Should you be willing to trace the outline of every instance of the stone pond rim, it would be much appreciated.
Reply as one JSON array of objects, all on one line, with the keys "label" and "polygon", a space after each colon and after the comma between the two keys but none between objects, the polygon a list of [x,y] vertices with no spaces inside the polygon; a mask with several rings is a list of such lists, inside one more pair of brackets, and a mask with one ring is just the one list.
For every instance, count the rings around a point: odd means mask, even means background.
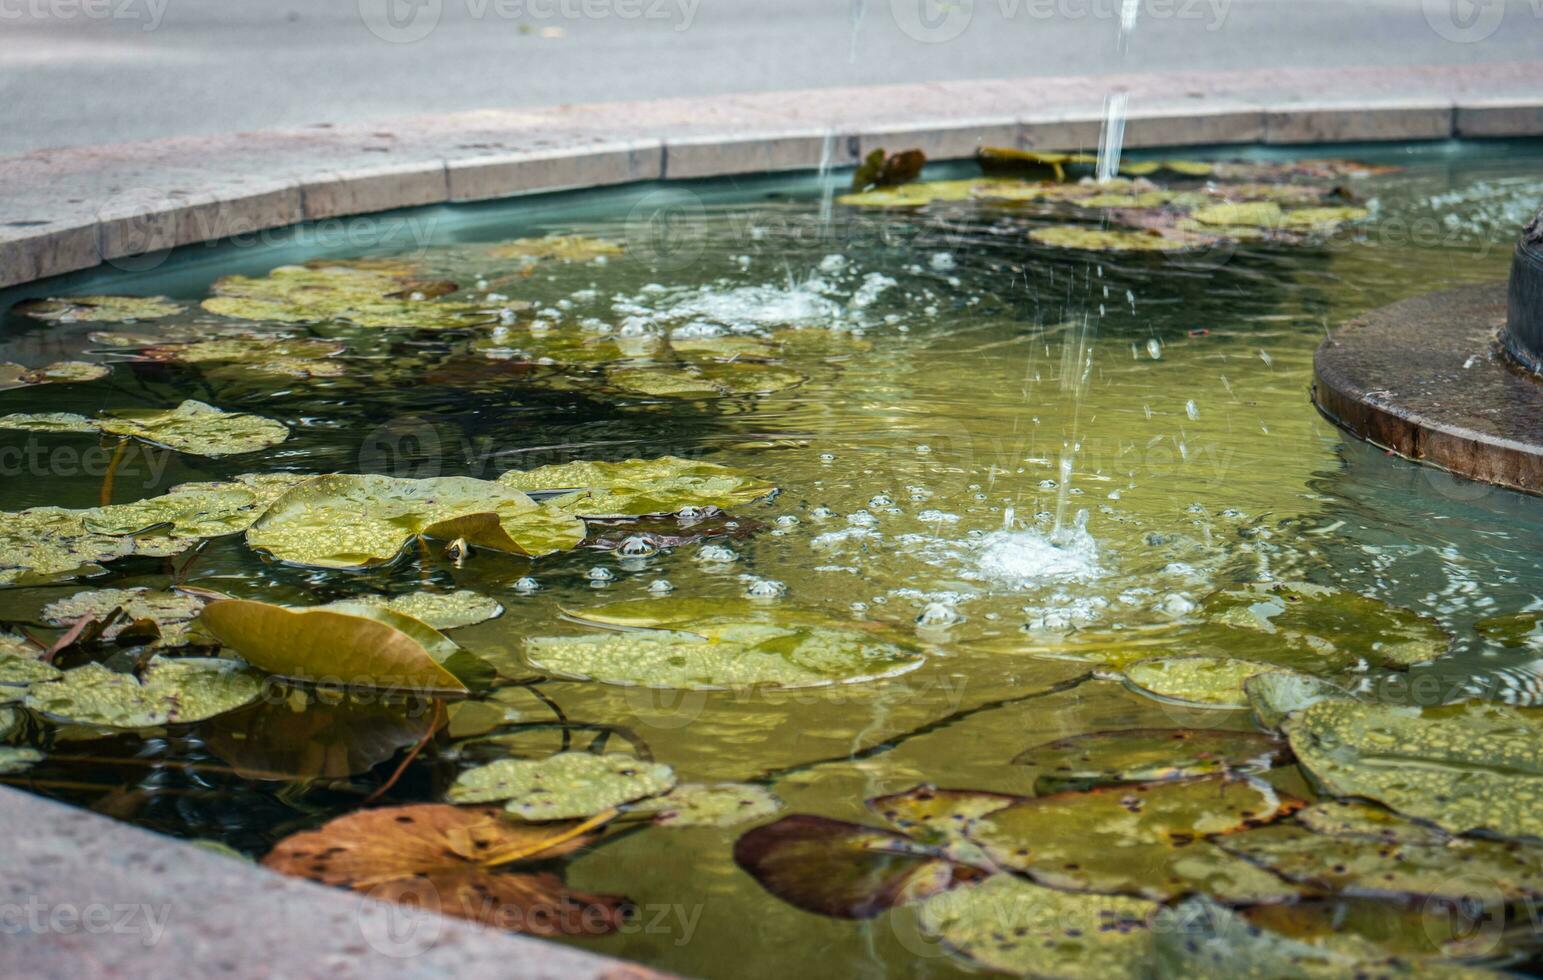
[{"label": "stone pond rim", "polygon": [[1313,402],[1326,417],[1349,433],[1413,461],[1441,468],[1460,476],[1543,496],[1543,214],[1542,210],[1521,232],[1509,282],[1468,286],[1412,297],[1354,318],[1322,342],[1314,356]]}]

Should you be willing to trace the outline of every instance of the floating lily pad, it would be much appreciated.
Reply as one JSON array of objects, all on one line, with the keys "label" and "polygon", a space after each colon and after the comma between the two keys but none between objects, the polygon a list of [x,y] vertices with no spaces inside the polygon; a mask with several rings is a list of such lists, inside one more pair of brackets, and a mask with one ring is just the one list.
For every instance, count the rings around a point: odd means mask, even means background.
[{"label": "floating lily pad", "polygon": [[599,755],[582,752],[568,752],[537,760],[502,760],[462,772],[447,795],[453,803],[475,803],[505,801],[506,810],[526,819],[535,821],[590,817],[624,804],[665,793],[676,785],[676,777],[668,766],[623,755]]},{"label": "floating lily pad", "polygon": [[1160,234],[1150,230],[1106,230],[1074,225],[1033,228],[1028,234],[1029,239],[1039,244],[1062,249],[1098,252],[1171,252],[1192,249],[1208,243],[1203,239]]},{"label": "floating lily pad", "polygon": [[586,894],[568,888],[557,874],[500,871],[497,866],[545,862],[571,854],[595,842],[595,834],[577,833],[571,823],[535,826],[508,821],[498,810],[430,804],[362,810],[339,817],[318,829],[295,834],[279,842],[263,861],[264,866],[279,872],[357,890],[376,900],[396,901],[415,908],[426,907],[496,927],[542,936],[603,934],[617,930],[623,922],[630,903],[620,896]]},{"label": "floating lily pad", "polygon": [[231,599],[212,602],[201,613],[199,623],[227,647],[257,667],[272,674],[304,680],[421,692],[466,693],[462,666],[469,656],[451,641],[419,621],[384,608],[358,604],[295,610],[256,601]]},{"label": "floating lily pad", "polygon": [[1526,612],[1490,617],[1479,621],[1474,624],[1475,631],[1485,638],[1498,642],[1507,647],[1516,647],[1525,645],[1535,637],[1540,636],[1540,627],[1543,627],[1543,612]]},{"label": "floating lily pad", "polygon": [[1467,704],[1422,708],[1324,700],[1287,720],[1284,727],[1299,761],[1327,794],[1373,799],[1407,816],[1429,821],[1455,834],[1486,830],[1504,836],[1543,836],[1543,710],[1484,704]]},{"label": "floating lily pad", "polygon": [[22,693],[18,690],[34,684],[46,683],[59,679],[64,672],[37,657],[42,651],[17,643],[0,647],[0,701],[13,700]]},{"label": "floating lily pad", "polygon": [[1023,801],[1026,797],[976,790],[942,789],[923,784],[902,793],[868,799],[866,806],[887,823],[913,840],[939,849],[940,853],[959,863],[990,868],[990,861],[976,844],[967,837],[966,830],[971,822],[985,815]]},{"label": "floating lily pad", "polygon": [[500,258],[551,259],[566,262],[590,262],[597,258],[616,256],[623,254],[624,248],[622,244],[609,240],[581,235],[549,235],[542,237],[522,238],[492,247],[492,255]]},{"label": "floating lily pad", "polygon": [[509,471],[499,477],[498,484],[525,492],[584,491],[585,497],[561,503],[565,510],[588,517],[639,516],[677,513],[689,507],[728,509],[768,496],[778,488],[720,465],[668,456],[649,460],[636,459],[613,463],[585,461],[545,466],[530,471]]},{"label": "floating lily pad", "polygon": [[784,804],[772,793],[762,786],[739,783],[702,784],[697,783],[678,784],[665,795],[631,804],[626,808],[631,812],[656,814],[652,823],[659,826],[696,826],[729,827],[771,816],[780,810]]},{"label": "floating lily pad", "polygon": [[346,346],[335,341],[310,338],[279,337],[237,337],[205,340],[188,343],[164,343],[144,346],[137,353],[137,357],[144,360],[195,365],[211,376],[233,376],[262,375],[299,378],[336,377],[346,373],[346,365],[331,359],[344,352]]},{"label": "floating lily pad", "polygon": [[18,512],[0,514],[0,584],[9,585],[42,584],[70,577],[102,571],[98,564],[135,553],[136,542],[132,539],[95,533],[86,528],[85,519],[92,512],[50,507],[40,507]]},{"label": "floating lily pad", "polygon": [[431,330],[463,328],[491,321],[495,314],[472,303],[437,301],[446,292],[436,283],[427,283],[374,269],[334,264],[279,267],[262,278],[231,276],[217,280],[212,289],[215,297],[204,301],[203,307],[210,312],[239,319],[285,323],[345,321],[361,327],[376,328],[398,327]]},{"label": "floating lily pad", "polygon": [[[725,605],[716,616],[706,615],[687,624],[675,620],[670,600],[646,600],[628,605],[629,614],[647,616],[648,602],[655,602],[656,622],[680,626],[669,630],[629,630],[591,636],[528,638],[526,644],[527,657],[537,669],[565,676],[627,686],[704,690],[755,688],[799,688],[866,681],[905,673],[923,663],[922,654],[893,637],[816,614],[778,608],[747,610],[739,603]],[[606,617],[605,607],[596,615]]]},{"label": "floating lily pad", "polygon": [[1447,652],[1452,638],[1431,618],[1359,594],[1301,582],[1289,582],[1214,593],[1201,606],[1209,621],[1272,636],[1262,659],[1309,671],[1344,669],[1363,661],[1373,666],[1400,668],[1426,662]]},{"label": "floating lily pad", "polygon": [[1296,822],[1319,834],[1368,838],[1393,843],[1436,845],[1444,844],[1451,839],[1449,835],[1434,827],[1415,822],[1376,805],[1353,801],[1325,800],[1306,807],[1295,814]]},{"label": "floating lily pad", "polygon": [[130,503],[111,505],[86,512],[82,522],[89,531],[107,535],[139,535],[152,529],[172,539],[196,540],[244,531],[264,513],[272,503],[289,490],[313,478],[303,474],[244,474],[229,482],[181,484],[160,496]]},{"label": "floating lily pad", "polygon": [[195,595],[143,588],[111,589],[82,592],[50,603],[41,613],[49,624],[60,627],[68,626],[83,617],[102,619],[115,609],[123,609],[126,619],[121,623],[110,626],[100,636],[104,639],[111,639],[136,622],[147,620],[154,622],[160,634],[160,645],[175,646],[186,642],[189,624],[204,606],[205,600]]},{"label": "floating lily pad", "polygon": [[800,909],[835,918],[869,919],[895,906],[921,900],[962,882],[978,880],[985,872],[951,862],[938,849],[915,842],[902,835],[872,827],[805,814],[794,814],[744,833],[734,846],[734,861],[770,893]]},{"label": "floating lily pad", "polygon": [[275,446],[288,438],[289,430],[278,422],[258,416],[241,413],[228,413],[204,403],[188,400],[169,411],[121,411],[109,413],[100,420],[99,427],[104,434],[135,438],[150,444],[182,452],[213,457],[251,452]]},{"label": "floating lily pad", "polygon": [[1197,209],[1191,212],[1190,217],[1195,221],[1208,226],[1276,228],[1284,225],[1284,213],[1279,204],[1272,201],[1219,204]]},{"label": "floating lily pad", "polygon": [[461,477],[414,480],[375,475],[332,475],[315,478],[278,498],[247,533],[247,544],[285,562],[325,568],[359,568],[393,562],[415,538],[465,539],[471,546],[533,557],[576,548],[587,533],[581,520],[552,506],[539,505],[510,485]]},{"label": "floating lily pad", "polygon": [[79,383],[97,380],[108,376],[111,369],[104,365],[85,362],[70,361],[51,364],[41,368],[31,369],[7,362],[0,362],[0,391],[47,384]]},{"label": "floating lily pad", "polygon": [[1031,798],[973,821],[965,833],[1000,867],[1020,872],[1047,886],[1078,891],[1117,892],[1167,899],[1197,891],[1230,901],[1250,902],[1279,900],[1295,895],[1299,890],[1198,838],[1229,833],[1276,819],[1301,806],[1300,801],[1281,796],[1264,783],[1218,777],[1116,786]]},{"label": "floating lily pad", "polygon": [[[1361,976],[1411,975],[1416,976],[1496,976],[1486,970],[1439,962],[1451,958],[1495,959],[1509,952],[1498,927],[1503,927],[1503,910],[1474,905],[1472,895],[1457,899],[1400,899],[1335,896],[1283,905],[1248,907],[1235,912],[1247,924],[1290,939],[1383,961]],[[1522,946],[1527,940],[1524,931],[1518,930]]]},{"label": "floating lily pad", "polygon": [[25,706],[53,719],[67,723],[101,728],[134,729],[198,722],[242,707],[257,699],[262,689],[262,675],[233,660],[201,658],[168,659],[157,657],[144,669],[142,678],[114,672],[94,663],[68,670],[55,682],[30,688]]},{"label": "floating lily pad", "polygon": [[1179,657],[1144,660],[1127,667],[1125,673],[1128,684],[1141,692],[1161,699],[1190,705],[1220,708],[1246,708],[1249,702],[1243,685],[1248,679],[1262,673],[1280,671],[1270,665],[1228,658],[1198,657]]},{"label": "floating lily pad", "polygon": [[79,414],[58,412],[60,413],[13,413],[0,418],[0,429],[4,429],[50,433],[95,433],[101,431],[98,423]]},{"label": "floating lily pad", "polygon": [[1331,681],[1303,674],[1272,671],[1256,674],[1244,680],[1244,689],[1248,703],[1262,726],[1273,729],[1278,728],[1289,716],[1323,700],[1352,700],[1352,694]]},{"label": "floating lily pad", "polygon": [[164,297],[95,296],[75,296],[34,301],[18,304],[17,311],[34,318],[59,322],[100,322],[156,320],[182,312],[182,305]]},{"label": "floating lily pad", "polygon": [[363,604],[385,608],[420,621],[436,630],[446,630],[464,627],[491,620],[503,614],[505,608],[494,599],[466,590],[460,590],[450,593],[415,592],[392,597],[378,596],[365,596],[346,601],[344,605]]},{"label": "floating lily pad", "polygon": [[987,178],[970,179],[911,183],[892,187],[878,188],[862,192],[841,195],[836,198],[837,203],[854,206],[879,207],[920,207],[935,201],[967,201],[979,190],[996,186],[1021,183],[1016,181]]},{"label": "floating lily pad", "polygon": [[924,933],[939,940],[959,956],[989,971],[1011,975],[1094,980],[1139,980],[1149,976],[1152,953],[1152,923],[1160,907],[1151,901],[1123,896],[1071,894],[1046,888],[1006,875],[995,876],[929,897],[918,909],[918,921]]},{"label": "floating lily pad", "polygon": [[1262,772],[1278,764],[1289,754],[1285,742],[1259,733],[1196,729],[1134,729],[1119,731],[1094,732],[1049,742],[1025,751],[1012,761],[1041,769],[1035,792],[1043,793],[1069,789],[1084,789],[1105,783],[1150,782],[1229,772],[1246,773]]}]

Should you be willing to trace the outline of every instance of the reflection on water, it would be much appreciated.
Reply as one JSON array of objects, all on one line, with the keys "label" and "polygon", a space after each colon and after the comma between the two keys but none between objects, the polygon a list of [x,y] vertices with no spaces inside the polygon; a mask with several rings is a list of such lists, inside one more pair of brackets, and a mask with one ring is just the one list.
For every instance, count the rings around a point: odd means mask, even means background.
[{"label": "reflection on water", "polygon": [[[113,495],[126,502],[180,483],[256,470],[480,476],[572,459],[680,455],[722,463],[778,483],[781,494],[740,514],[766,526],[732,542],[560,555],[533,563],[492,554],[344,574],[266,564],[229,537],[201,550],[190,582],[243,596],[302,605],[372,591],[466,588],[497,598],[510,612],[455,634],[514,680],[479,721],[466,713],[404,774],[393,800],[437,800],[457,771],[453,740],[491,732],[507,740],[460,750],[477,759],[633,740],[688,780],[766,780],[793,810],[862,821],[862,799],[928,782],[1031,794],[1032,774],[1008,762],[1031,744],[1082,732],[1131,727],[1251,727],[1246,712],[1192,710],[1144,698],[1074,665],[1015,656],[1012,643],[1047,643],[1082,628],[1139,630],[1185,619],[1216,589],[1259,580],[1304,580],[1340,587],[1433,615],[1458,638],[1451,656],[1423,669],[1456,691],[1496,671],[1519,699],[1542,649],[1491,644],[1471,629],[1476,619],[1543,606],[1539,502],[1421,470],[1344,440],[1308,403],[1312,351],[1329,327],[1358,312],[1427,289],[1504,277],[1515,223],[1542,196],[1536,147],[1509,145],[1376,152],[1407,170],[1356,184],[1376,215],[1363,231],[1308,249],[1239,245],[1222,255],[1131,259],[1025,249],[1012,210],[936,205],[922,212],[854,213],[796,182],[706,191],[691,220],[691,262],[634,257],[520,268],[473,245],[537,231],[579,232],[630,242],[637,223],[620,197],[580,210],[510,204],[440,228],[440,245],[411,257],[469,290],[532,303],[516,320],[615,344],[615,356],[637,355],[662,328],[678,339],[789,329],[783,363],[805,380],[775,394],[663,398],[581,379],[517,350],[523,335],[496,328],[417,335],[333,327],[317,331],[348,344],[342,376],[283,381],[164,363],[119,364],[108,381],[0,393],[0,413],[162,406],[187,397],[283,420],[295,436],[276,450],[216,462],[144,449],[119,461]],[[223,840],[250,853],[363,799],[424,726],[378,707],[335,707],[294,729],[273,704],[150,741],[48,739],[53,756],[33,772],[36,788],[173,834]],[[934,652],[922,670],[869,685],[808,691],[679,694],[537,678],[520,653],[524,635],[565,631],[560,610],[660,593],[662,578],[687,597],[755,596],[903,626]],[[863,923],[818,918],[777,902],[730,862],[735,829],[635,832],[577,861],[569,882],[669,911],[648,927],[584,944],[694,975],[776,976],[794,969],[875,977],[903,960],[915,974],[944,975],[957,968],[900,913]],[[95,505],[103,479],[94,441],[1,434],[2,507]],[[94,349],[87,324],[41,325],[12,316],[0,338],[0,359],[37,364]],[[283,260],[243,253],[92,288],[196,297],[229,266],[259,273]],[[0,591],[0,619],[26,622],[68,587]],[[135,558],[118,578],[164,585],[164,566]]]}]

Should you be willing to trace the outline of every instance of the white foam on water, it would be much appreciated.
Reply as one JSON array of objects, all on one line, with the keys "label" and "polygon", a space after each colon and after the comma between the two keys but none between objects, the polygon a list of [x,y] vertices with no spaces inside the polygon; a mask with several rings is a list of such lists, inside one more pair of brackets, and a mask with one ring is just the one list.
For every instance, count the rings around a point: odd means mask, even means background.
[{"label": "white foam on water", "polygon": [[1055,582],[1087,582],[1100,576],[1104,573],[1099,563],[1096,543],[1084,526],[1078,524],[1064,529],[1053,536],[1034,530],[991,532],[975,542],[978,552],[974,570],[975,576],[1014,589],[1024,589]]}]

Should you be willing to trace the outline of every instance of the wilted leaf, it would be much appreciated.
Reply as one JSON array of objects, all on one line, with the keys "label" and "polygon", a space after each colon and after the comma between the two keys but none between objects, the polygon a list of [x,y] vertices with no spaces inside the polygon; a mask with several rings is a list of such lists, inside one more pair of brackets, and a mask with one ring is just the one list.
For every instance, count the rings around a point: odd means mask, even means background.
[{"label": "wilted leaf", "polygon": [[909,183],[917,179],[924,168],[927,158],[921,150],[913,149],[887,155],[883,149],[875,149],[869,153],[854,171],[851,187],[853,191],[862,191],[874,187],[893,187]]},{"label": "wilted leaf", "polygon": [[1012,761],[1041,769],[1035,791],[1041,793],[1070,789],[1083,789],[1106,783],[1150,782],[1229,772],[1252,773],[1270,769],[1289,754],[1283,741],[1258,733],[1197,729],[1134,729],[1089,733],[1049,742],[1025,751]]},{"label": "wilted leaf", "polygon": [[1245,708],[1249,704],[1243,685],[1250,678],[1266,672],[1279,673],[1279,668],[1250,661],[1216,657],[1179,657],[1143,660],[1126,668],[1125,677],[1130,685],[1141,692],[1161,699],[1190,705],[1220,708]]},{"label": "wilted leaf", "polygon": [[202,658],[169,659],[156,656],[143,671],[142,677],[114,672],[94,663],[68,670],[57,681],[29,689],[25,706],[57,721],[100,728],[141,729],[170,724],[188,724],[208,719],[251,703],[262,693],[262,676],[233,660]]},{"label": "wilted leaf", "polygon": [[359,811],[333,820],[319,829],[295,834],[279,842],[262,862],[272,870],[357,890],[377,899],[394,900],[499,927],[536,935],[592,935],[616,930],[622,922],[628,904],[625,898],[571,891],[556,874],[500,872],[487,864],[509,854],[523,855],[515,863],[536,863],[563,857],[594,842],[593,834],[574,834],[575,825],[523,825],[507,820],[497,810],[428,804]]},{"label": "wilted leaf", "polygon": [[497,481],[503,486],[530,493],[562,491],[582,491],[586,496],[558,502],[565,510],[587,517],[637,516],[678,513],[688,508],[716,507],[725,510],[763,498],[776,491],[776,487],[720,465],[668,456],[649,460],[633,459],[620,462],[586,461],[544,466],[533,470],[504,472]]},{"label": "wilted leaf", "polygon": [[43,619],[51,625],[59,627],[68,626],[83,617],[101,619],[117,608],[125,612],[124,621],[110,627],[101,634],[101,639],[112,639],[133,623],[146,620],[154,622],[160,633],[160,645],[176,646],[186,642],[188,625],[204,606],[204,600],[196,595],[143,588],[85,591],[51,603],[42,610]]},{"label": "wilted leaf", "polygon": [[371,695],[318,698],[296,688],[283,700],[266,699],[245,709],[226,714],[210,722],[199,732],[205,746],[245,778],[262,780],[341,779],[368,771],[418,742],[433,729],[438,717],[431,704],[418,700],[398,701]]},{"label": "wilted leaf", "polygon": [[695,826],[729,827],[770,816],[782,809],[783,804],[773,793],[761,786],[739,783],[720,783],[716,784],[682,783],[662,796],[631,803],[626,808],[628,812],[656,814],[652,822],[658,826],[690,827]]},{"label": "wilted leaf", "polygon": [[466,590],[458,590],[451,593],[418,592],[389,597],[376,595],[364,596],[333,605],[348,605],[361,604],[384,608],[418,620],[439,631],[464,627],[491,620],[503,614],[505,608],[494,599]]},{"label": "wilted leaf", "polygon": [[462,772],[447,796],[454,803],[474,803],[506,801],[506,810],[525,819],[539,821],[594,816],[612,808],[666,792],[677,784],[673,771],[666,765],[642,761],[630,756],[568,752],[537,760],[505,759]]},{"label": "wilted leaf", "polygon": [[278,498],[247,533],[247,544],[285,562],[327,568],[360,568],[394,561],[414,538],[465,539],[471,546],[534,557],[577,547],[586,536],[583,521],[552,506],[539,505],[509,485],[463,477],[410,480],[377,475],[332,475],[315,478]]},{"label": "wilted leaf", "polygon": [[54,363],[41,368],[31,369],[8,362],[0,362],[0,391],[47,384],[64,383],[78,383],[98,380],[107,376],[111,370],[105,365],[72,361]]},{"label": "wilted leaf", "polygon": [[202,302],[207,311],[240,319],[286,323],[345,321],[361,327],[398,327],[432,330],[463,328],[494,320],[494,313],[471,303],[435,301],[444,291],[431,284],[376,269],[332,263],[320,265],[279,267],[262,278],[230,276],[217,280],[212,289],[215,297]]},{"label": "wilted leaf", "polygon": [[961,883],[982,878],[985,872],[950,862],[935,848],[925,846],[899,834],[852,823],[803,814],[795,814],[744,833],[734,845],[734,861],[770,893],[795,907],[826,916],[856,919],[871,918],[892,907],[923,899]]},{"label": "wilted leaf", "polygon": [[183,306],[165,297],[89,296],[75,296],[23,302],[16,307],[19,312],[38,319],[60,322],[102,322],[156,320],[182,312]]},{"label": "wilted leaf", "polygon": [[623,254],[624,248],[621,244],[613,241],[581,235],[560,235],[554,234],[541,237],[522,238],[495,246],[491,250],[492,255],[499,258],[550,259],[566,262],[586,262]]},{"label": "wilted leaf", "polygon": [[918,921],[923,931],[971,963],[996,973],[1075,980],[1141,980],[1151,975],[1152,941],[1151,924],[1160,906],[1150,901],[1122,896],[1071,894],[1039,886],[1008,875],[998,875],[930,897],[918,908]]},{"label": "wilted leaf", "polygon": [[262,670],[285,677],[408,691],[466,693],[468,687],[446,666],[464,656],[464,652],[451,641],[415,619],[384,609],[360,605],[326,608],[292,609],[255,601],[234,599],[213,601],[203,611],[198,622],[222,644]]},{"label": "wilted leaf", "polygon": [[527,638],[526,655],[536,669],[566,676],[628,686],[705,690],[737,689],[744,687],[798,688],[864,681],[901,674],[922,664],[922,654],[892,637],[817,614],[782,608],[747,609],[744,603],[730,602],[687,623],[674,617],[670,599],[639,601],[577,614],[597,623],[614,622],[612,615],[647,617],[652,610],[656,622],[676,629],[630,630],[590,636]]},{"label": "wilted leaf", "polygon": [[1071,890],[1130,893],[1164,900],[1197,891],[1231,901],[1269,901],[1294,896],[1298,890],[1223,851],[1203,838],[1269,822],[1298,808],[1301,802],[1279,795],[1265,784],[1219,777],[1115,786],[1032,798],[982,817],[967,828],[968,837],[982,847],[996,866],[1020,872],[1047,886]]},{"label": "wilted leaf", "polygon": [[1455,834],[1486,830],[1503,836],[1543,836],[1543,710],[1484,704],[1466,704],[1421,708],[1343,701],[1319,702],[1287,720],[1284,727],[1299,761],[1327,794],[1373,799],[1405,815],[1429,821]]}]

